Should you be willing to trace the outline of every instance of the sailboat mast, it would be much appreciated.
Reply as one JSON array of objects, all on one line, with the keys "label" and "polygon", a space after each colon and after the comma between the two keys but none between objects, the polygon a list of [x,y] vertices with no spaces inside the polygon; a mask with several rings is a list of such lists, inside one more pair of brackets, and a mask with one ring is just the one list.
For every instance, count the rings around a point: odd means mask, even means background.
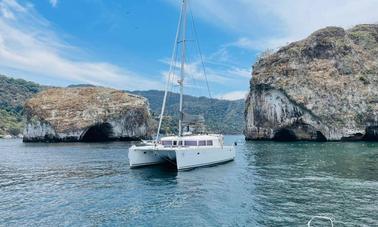
[{"label": "sailboat mast", "polygon": [[187,17],[186,12],[187,14],[187,0],[183,0],[182,5],[182,29],[181,31],[182,37],[181,64],[180,78],[179,82],[180,90],[180,95],[179,116],[179,136],[182,136],[183,129],[182,128],[182,124],[184,115],[183,110],[183,93],[184,79],[185,73],[186,53],[186,33]]},{"label": "sailboat mast", "polygon": [[161,112],[159,118],[159,120],[157,132],[155,141],[157,142],[159,140],[160,132],[162,124],[163,117],[165,110],[168,93],[168,91],[171,79],[174,69],[177,53],[177,46],[179,42],[179,38],[182,21],[183,11],[183,5],[180,12],[179,21],[177,27],[176,35],[175,37],[175,41],[173,46],[173,50],[170,64],[169,73],[169,74],[166,80],[166,83],[164,95]]}]

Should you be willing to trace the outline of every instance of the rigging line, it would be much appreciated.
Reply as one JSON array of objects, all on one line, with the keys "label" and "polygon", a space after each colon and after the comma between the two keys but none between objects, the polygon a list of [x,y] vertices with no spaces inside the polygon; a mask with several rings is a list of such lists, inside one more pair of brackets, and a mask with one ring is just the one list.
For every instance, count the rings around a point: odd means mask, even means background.
[{"label": "rigging line", "polygon": [[[206,77],[202,77],[203,71],[203,66],[200,61],[198,57],[192,56],[190,56],[192,61],[193,61],[192,68],[193,66],[192,73],[190,73],[190,74],[192,81],[191,85],[190,83],[190,88],[194,91],[195,91],[196,96],[200,97],[202,96],[206,97],[209,95],[208,90],[210,89],[206,89],[206,83],[202,83]],[[199,52],[196,44],[192,45],[189,45],[193,53],[195,53],[199,54]],[[191,29],[191,34],[190,32],[191,37],[195,37],[193,25],[192,25],[190,31]]]},{"label": "rigging line", "polygon": [[[203,67],[202,61],[200,66],[198,66],[199,70],[200,71],[197,71],[197,65],[200,65],[196,62],[198,62],[198,58],[196,59],[193,55],[192,57],[194,63],[193,65],[194,71],[192,75],[193,83],[191,87],[193,90],[197,89],[197,95],[198,97],[203,96],[207,96],[206,92],[208,92],[209,88],[205,93],[205,86],[202,82],[201,84],[201,70],[203,74]],[[193,49],[193,53],[198,53],[200,56],[200,52],[198,50],[198,44],[196,43],[193,45],[191,45],[192,51]],[[191,36],[194,37],[193,41],[196,41],[196,37],[194,33],[193,18],[192,16],[192,23]],[[198,76],[197,77],[197,72],[198,72]]]},{"label": "rigging line", "polygon": [[204,75],[206,82],[207,90],[208,88],[209,97],[212,98],[211,94],[207,77],[205,65],[203,59],[202,52],[201,50],[196,27],[192,10],[190,2],[188,2],[190,14],[191,15],[193,30],[194,30],[195,38],[198,49],[200,56],[201,61],[203,69]]},{"label": "rigging line", "polygon": [[[178,94],[177,86],[174,81],[176,79],[178,79],[177,74],[179,61],[178,63],[178,52],[176,52],[176,54],[172,70],[170,78],[170,80],[167,97],[167,101],[166,105],[169,105],[169,100],[172,100],[173,97],[173,104],[174,102],[175,94]],[[165,119],[167,120],[169,129],[172,130],[169,126],[171,125],[169,123],[173,120],[171,119],[175,119],[175,115],[171,113],[167,112],[167,116],[173,117]],[[176,133],[174,130],[169,133]],[[166,133],[170,131],[165,130],[165,134]],[[172,105],[169,106],[172,107]],[[169,110],[170,109],[166,110],[169,111]]]},{"label": "rigging line", "polygon": [[183,7],[180,13],[178,27],[177,25],[177,30],[176,34],[175,41],[173,48],[173,50],[170,67],[167,80],[166,83],[165,89],[163,102],[160,116],[157,134],[156,137],[156,142],[158,141],[161,127],[163,116],[164,114],[167,97],[170,81],[170,79],[173,68],[172,69],[173,62],[176,58],[177,52],[177,45],[180,32],[180,28],[181,26],[184,7]]},{"label": "rigging line", "polygon": [[[172,70],[170,73],[169,79],[169,83],[167,96],[166,101],[167,99],[165,106],[169,105],[169,100],[171,100],[172,96],[174,99],[174,94],[178,92],[175,85],[174,80],[177,79],[177,71],[179,62],[178,61],[178,52],[176,51],[175,59],[174,60]],[[175,116],[171,114],[173,113],[166,112],[167,116],[171,115],[171,117],[173,117]],[[167,119],[169,123],[172,120],[168,118]],[[165,130],[166,135],[167,134],[167,130]],[[173,131],[169,133],[176,133]],[[164,117],[163,115],[163,119],[164,121]],[[166,110],[169,111],[169,109]],[[168,125],[169,127],[169,124]]]},{"label": "rigging line", "polygon": [[[196,92],[198,91],[195,90],[197,86],[197,82],[195,78],[196,71],[195,68],[196,67],[195,64],[190,67],[194,67],[194,69],[192,73],[188,73],[188,75],[191,79],[191,83],[187,82],[187,87]],[[190,55],[189,57],[188,55],[188,61],[190,62],[192,60]],[[187,48],[194,48],[191,46],[189,47]],[[190,81],[188,80],[187,80],[185,81]]]}]

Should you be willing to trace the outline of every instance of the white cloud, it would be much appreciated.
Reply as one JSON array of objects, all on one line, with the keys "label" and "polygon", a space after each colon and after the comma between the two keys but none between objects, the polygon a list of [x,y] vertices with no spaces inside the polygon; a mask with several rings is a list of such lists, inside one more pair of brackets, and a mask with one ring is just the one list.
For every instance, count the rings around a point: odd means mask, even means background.
[{"label": "white cloud", "polygon": [[[233,43],[236,46],[248,49],[257,50],[261,50],[269,48],[275,48],[286,44],[286,43],[304,38],[316,30],[328,26],[341,26],[347,28],[360,23],[378,23],[378,0],[290,0],[233,0],[232,2],[228,0],[191,0],[192,9],[196,16],[201,18],[206,21],[240,36],[240,39]],[[173,0],[165,0],[171,2],[177,2]]]},{"label": "white cloud", "polygon": [[[201,18],[221,28],[226,29],[230,29],[234,31],[244,31],[250,28],[252,24],[256,24],[256,19],[261,19],[261,15],[264,15],[263,10],[257,10],[261,4],[262,1],[254,0],[235,0],[231,1],[227,0],[190,0],[190,7],[193,11],[196,16]],[[177,6],[180,1],[172,0],[165,0]]]},{"label": "white cloud", "polygon": [[[240,68],[235,66],[229,65],[222,65],[220,68],[219,66],[213,67],[206,67],[206,74],[208,82],[210,87],[214,86],[215,84],[219,85],[223,87],[228,87],[235,84],[239,85],[244,81],[251,78],[251,69]],[[202,89],[207,92],[206,78],[203,69],[201,61],[195,61],[190,63],[185,64],[185,77],[184,81],[185,87]],[[179,64],[178,62],[174,68],[174,71],[170,78],[171,83],[176,85],[180,78],[180,71]],[[167,79],[169,74],[168,71],[164,71],[161,73],[165,79]],[[170,61],[166,60],[160,61],[168,65]]]},{"label": "white cloud", "polygon": [[49,0],[50,4],[54,7],[56,7],[58,3],[58,0]]},{"label": "white cloud", "polygon": [[12,12],[23,12],[25,11],[24,7],[20,6],[16,1],[10,0],[4,0],[0,2],[0,9],[1,17],[3,17],[7,19],[15,19],[14,13]]},{"label": "white cloud", "polygon": [[104,86],[109,86],[121,89],[135,89],[162,88],[161,82],[154,82],[144,78],[140,75],[122,67],[106,62],[101,62],[89,61],[80,57],[80,48],[69,45],[54,32],[50,23],[36,12],[32,5],[22,5],[14,0],[4,0],[0,2],[0,68],[3,72],[8,70],[20,72],[22,77],[26,79],[32,77],[56,79],[64,80],[73,83],[89,83]]},{"label": "white cloud", "polygon": [[250,79],[251,77],[251,73],[252,75],[251,69],[247,69],[235,67],[233,67],[229,69],[228,68],[227,73],[232,76],[236,76],[238,77]]},{"label": "white cloud", "polygon": [[218,95],[215,97],[219,99],[230,100],[235,100],[246,99],[246,97],[248,93],[247,91],[235,91],[231,92],[223,94]]},{"label": "white cloud", "polygon": [[309,0],[303,0],[281,1],[277,4],[277,1],[266,1],[265,7],[269,8],[272,16],[278,18],[282,22],[277,24],[283,26],[284,32],[282,37],[275,37],[269,40],[271,44],[275,41],[275,45],[283,45],[287,42],[298,40],[304,38],[316,30],[328,26],[340,26],[345,28],[349,28],[357,24],[366,23],[376,23],[378,20],[378,0],[361,0],[357,1],[353,0],[334,0],[330,1],[326,0],[319,0],[315,1]]},{"label": "white cloud", "polygon": [[252,39],[245,37],[241,37],[243,38],[240,38],[236,41],[228,44],[225,46],[232,47],[236,47],[253,51],[256,50],[260,50],[275,49],[281,47],[290,43],[291,42],[296,41],[301,38],[288,37],[278,38],[272,38],[257,40]]},{"label": "white cloud", "polygon": [[[184,87],[185,93],[196,96],[216,97],[217,98],[231,100],[243,99],[247,92],[243,91],[232,92],[225,94],[219,94],[225,90],[239,89],[244,86],[247,90],[249,80],[251,77],[251,69],[238,67],[230,65],[224,65],[212,67],[206,67],[207,76],[210,92],[210,96],[208,90],[200,60],[185,64],[185,76]],[[174,68],[174,73],[170,75],[170,82],[169,91],[175,92],[179,92],[178,83],[180,76],[180,68],[179,70],[180,63],[178,62]],[[167,80],[169,75],[168,71],[164,71],[160,74]],[[169,66],[169,60],[163,59],[161,62]],[[213,95],[218,93],[218,95]]]},{"label": "white cloud", "polygon": [[[184,80],[186,83],[186,85],[190,85],[190,83],[193,83],[193,80],[200,81],[205,81],[207,76],[207,80],[210,82],[220,84],[225,84],[231,80],[233,78],[230,78],[228,74],[224,71],[219,71],[209,67],[206,67],[206,77],[205,76],[202,65],[203,64],[199,61],[192,61],[194,62],[186,63],[185,66],[185,76]],[[172,75],[172,79],[173,83],[178,81],[180,77],[179,72],[180,74],[180,63],[176,63],[175,67],[173,67],[174,71]],[[162,74],[166,79],[168,76],[168,71],[164,71],[163,70]],[[169,65],[169,61],[167,60],[163,60],[160,62],[166,63],[164,64]]]}]

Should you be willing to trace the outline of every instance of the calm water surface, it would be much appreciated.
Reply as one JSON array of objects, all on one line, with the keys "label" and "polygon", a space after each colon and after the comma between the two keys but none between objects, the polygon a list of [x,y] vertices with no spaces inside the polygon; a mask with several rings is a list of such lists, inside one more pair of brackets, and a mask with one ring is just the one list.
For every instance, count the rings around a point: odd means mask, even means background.
[{"label": "calm water surface", "polygon": [[24,144],[19,140],[0,140],[0,225],[10,226],[180,226],[304,226],[313,215],[325,215],[335,218],[335,226],[378,226],[378,143],[296,143],[244,142],[242,136],[230,136],[225,139],[230,144],[234,141],[240,141],[237,147],[237,159],[224,165],[177,173],[173,168],[155,167],[130,170],[128,165],[127,150],[131,143],[80,144]]}]

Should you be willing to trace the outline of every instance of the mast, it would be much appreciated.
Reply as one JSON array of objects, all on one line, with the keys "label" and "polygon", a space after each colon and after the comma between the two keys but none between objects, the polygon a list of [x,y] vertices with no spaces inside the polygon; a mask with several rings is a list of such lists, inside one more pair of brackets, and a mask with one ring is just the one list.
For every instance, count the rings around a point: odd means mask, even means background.
[{"label": "mast", "polygon": [[179,115],[179,136],[182,136],[182,123],[184,114],[183,113],[183,89],[185,72],[186,54],[186,31],[187,17],[186,13],[187,9],[187,0],[183,0],[182,3],[182,28],[181,32],[182,36],[182,42],[181,59],[181,63],[180,80],[178,81],[180,88],[180,96]]},{"label": "mast", "polygon": [[169,86],[172,74],[173,74],[174,68],[175,63],[177,54],[177,48],[180,32],[182,21],[184,6],[184,4],[183,3],[181,10],[177,27],[177,33],[176,31],[175,41],[173,46],[173,50],[171,59],[169,73],[166,82],[165,90],[164,95],[161,112],[159,118],[159,122],[156,137],[156,143],[159,139],[160,133],[163,117],[165,111],[166,101],[167,99]]},{"label": "mast", "polygon": [[[179,109],[178,136],[182,136],[183,134],[182,124],[184,116],[183,109],[183,103],[184,81],[185,75],[186,53],[186,44],[187,14],[187,4],[188,0],[182,0],[182,4],[176,36],[173,51],[170,67],[169,73],[166,84],[165,90],[162,107],[159,121],[157,133],[156,137],[156,141],[158,141],[160,134],[161,127],[166,103],[169,86],[170,81],[175,67],[178,45],[180,42],[182,43],[181,54],[180,78],[178,82],[180,89],[180,100]],[[181,40],[179,40],[181,34]]]}]

